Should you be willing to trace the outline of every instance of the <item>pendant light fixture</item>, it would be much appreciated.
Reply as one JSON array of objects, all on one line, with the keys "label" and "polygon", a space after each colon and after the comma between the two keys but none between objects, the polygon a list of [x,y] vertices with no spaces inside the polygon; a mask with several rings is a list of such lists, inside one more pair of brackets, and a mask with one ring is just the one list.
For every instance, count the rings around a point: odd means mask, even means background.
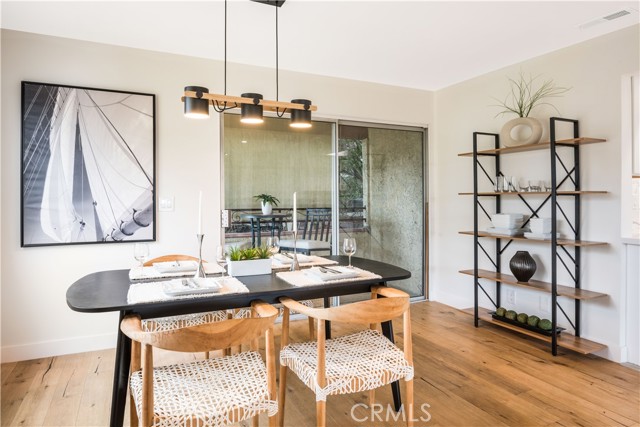
[{"label": "pendant light fixture", "polygon": [[310,100],[302,99],[295,99],[290,102],[279,102],[278,26],[278,9],[286,0],[251,0],[256,2],[276,6],[275,20],[276,26],[276,101],[265,100],[261,94],[253,93],[244,93],[239,97],[227,95],[226,87],[227,61],[227,0],[225,0],[224,71],[224,95],[216,94],[210,94],[206,87],[196,86],[185,86],[183,99],[184,105],[184,116],[191,118],[208,118],[210,105],[216,112],[221,113],[234,108],[241,108],[241,122],[248,124],[259,124],[264,122],[263,114],[264,110],[275,112],[277,116],[281,117],[288,111],[291,116],[290,126],[294,128],[311,128],[311,112],[317,110]]}]

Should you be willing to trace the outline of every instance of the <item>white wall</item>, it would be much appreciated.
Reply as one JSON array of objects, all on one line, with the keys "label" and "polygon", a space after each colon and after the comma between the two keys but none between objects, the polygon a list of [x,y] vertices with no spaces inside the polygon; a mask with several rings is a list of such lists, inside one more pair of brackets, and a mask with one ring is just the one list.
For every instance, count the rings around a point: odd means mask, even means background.
[{"label": "white wall", "polygon": [[[105,348],[115,345],[116,313],[100,314],[75,313],[66,306],[65,291],[74,281],[93,271],[131,267],[133,244],[108,244],[31,248],[20,248],[20,84],[21,80],[151,93],[156,94],[156,125],[157,139],[156,188],[158,197],[175,196],[175,212],[157,212],[157,242],[151,245],[151,256],[177,252],[194,254],[196,250],[195,229],[198,189],[204,192],[205,258],[213,258],[219,238],[220,180],[219,175],[220,129],[216,114],[208,121],[186,120],[182,115],[181,93],[185,85],[203,85],[218,93],[222,91],[222,67],[221,62],[11,31],[2,30],[1,39],[2,92],[1,169],[1,280],[2,362]],[[376,122],[427,126],[433,118],[433,95],[428,92],[290,72],[280,70],[280,99],[309,98],[318,106],[317,116],[356,119]],[[260,92],[268,99],[275,99],[274,70],[229,64],[228,93]],[[393,99],[393,108],[389,107],[388,99]]]},{"label": "white wall", "polygon": [[[560,111],[560,116],[579,119],[581,135],[608,138],[606,143],[585,146],[581,151],[582,185],[584,189],[602,189],[610,192],[606,196],[583,196],[582,239],[609,242],[609,246],[583,249],[583,288],[610,294],[609,298],[583,303],[583,337],[606,344],[609,348],[601,354],[613,360],[621,360],[620,325],[619,312],[624,303],[620,290],[622,271],[623,247],[620,234],[620,83],[622,75],[637,72],[639,65],[639,27],[635,26],[499,70],[439,91],[435,98],[435,136],[432,140],[432,179],[431,184],[432,216],[431,276],[432,298],[459,308],[473,306],[473,278],[459,274],[457,270],[473,268],[473,237],[459,235],[457,231],[473,229],[473,199],[469,196],[457,196],[458,192],[472,191],[472,159],[457,156],[457,153],[472,151],[472,135],[474,131],[497,132],[510,117],[493,117],[500,111],[492,97],[504,98],[508,91],[507,76],[516,77],[520,71],[553,79],[560,86],[571,86],[572,90],[561,98],[551,100]],[[546,151],[502,156],[501,163],[504,174],[540,179],[548,175],[550,160]],[[516,248],[528,250],[537,257],[539,267],[535,278],[548,279],[549,273],[548,247],[541,244],[521,244],[513,244],[503,258],[504,267],[508,272],[508,261]],[[540,310],[539,293],[516,288],[516,309],[534,314]],[[527,213],[526,208],[503,197],[503,211]],[[555,114],[551,109],[541,109],[531,114],[548,125],[548,117]],[[572,305],[563,300],[563,306],[571,309]],[[489,307],[486,298],[482,305]],[[490,283],[486,289],[494,289]]]}]

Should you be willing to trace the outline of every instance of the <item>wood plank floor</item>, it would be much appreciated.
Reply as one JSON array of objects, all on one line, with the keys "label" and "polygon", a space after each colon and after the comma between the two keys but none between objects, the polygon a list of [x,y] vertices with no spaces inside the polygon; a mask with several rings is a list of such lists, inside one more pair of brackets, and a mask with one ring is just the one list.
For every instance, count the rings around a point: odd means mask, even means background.
[{"label": "wood plank floor", "polygon": [[[426,302],[412,305],[413,336],[415,364],[415,394],[417,425],[442,426],[640,426],[640,371],[593,356],[584,356],[563,350],[558,357],[551,356],[545,344],[489,325],[475,329],[468,315],[438,303]],[[1,365],[1,426],[102,426],[108,424],[114,350],[101,351],[5,364]],[[327,422],[333,426],[387,426],[404,425],[402,418],[396,420],[386,407],[391,401],[390,391],[386,387],[377,391],[374,412],[368,407],[367,393],[328,397]],[[313,394],[291,373],[288,378],[288,388],[285,424],[289,426],[315,426],[315,403]],[[165,352],[157,358],[158,363],[170,363],[198,356]],[[295,339],[305,339],[307,332],[307,320],[292,324],[292,333]],[[348,331],[347,327],[336,325],[333,331],[340,333]]]}]

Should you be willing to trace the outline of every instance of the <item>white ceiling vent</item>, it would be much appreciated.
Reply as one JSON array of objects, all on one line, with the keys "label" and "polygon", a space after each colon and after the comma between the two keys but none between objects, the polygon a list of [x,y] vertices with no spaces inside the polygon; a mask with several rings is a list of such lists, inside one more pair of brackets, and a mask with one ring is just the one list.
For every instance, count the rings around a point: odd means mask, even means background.
[{"label": "white ceiling vent", "polygon": [[602,17],[597,18],[588,22],[579,25],[579,29],[583,30],[606,22],[615,20],[627,15],[638,12],[633,9],[623,9],[618,11],[614,12]]},{"label": "white ceiling vent", "polygon": [[631,12],[627,10],[621,10],[603,17],[602,19],[611,21],[612,20],[619,18],[626,15],[629,15]]}]

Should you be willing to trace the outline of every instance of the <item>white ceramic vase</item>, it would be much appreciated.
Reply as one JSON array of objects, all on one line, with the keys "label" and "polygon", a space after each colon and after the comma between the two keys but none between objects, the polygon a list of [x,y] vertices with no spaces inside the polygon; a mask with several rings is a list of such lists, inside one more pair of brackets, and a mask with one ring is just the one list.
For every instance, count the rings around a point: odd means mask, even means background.
[{"label": "white ceramic vase", "polygon": [[272,212],[272,205],[270,202],[264,203],[266,202],[261,202],[261,206],[262,212],[264,215],[270,215]]},{"label": "white ceramic vase", "polygon": [[[500,132],[500,138],[501,144],[507,147],[512,147],[530,144],[535,144],[539,142],[542,136],[542,126],[540,121],[534,118],[528,117],[518,117],[507,122],[502,128]],[[529,132],[522,128],[528,128]]]}]

